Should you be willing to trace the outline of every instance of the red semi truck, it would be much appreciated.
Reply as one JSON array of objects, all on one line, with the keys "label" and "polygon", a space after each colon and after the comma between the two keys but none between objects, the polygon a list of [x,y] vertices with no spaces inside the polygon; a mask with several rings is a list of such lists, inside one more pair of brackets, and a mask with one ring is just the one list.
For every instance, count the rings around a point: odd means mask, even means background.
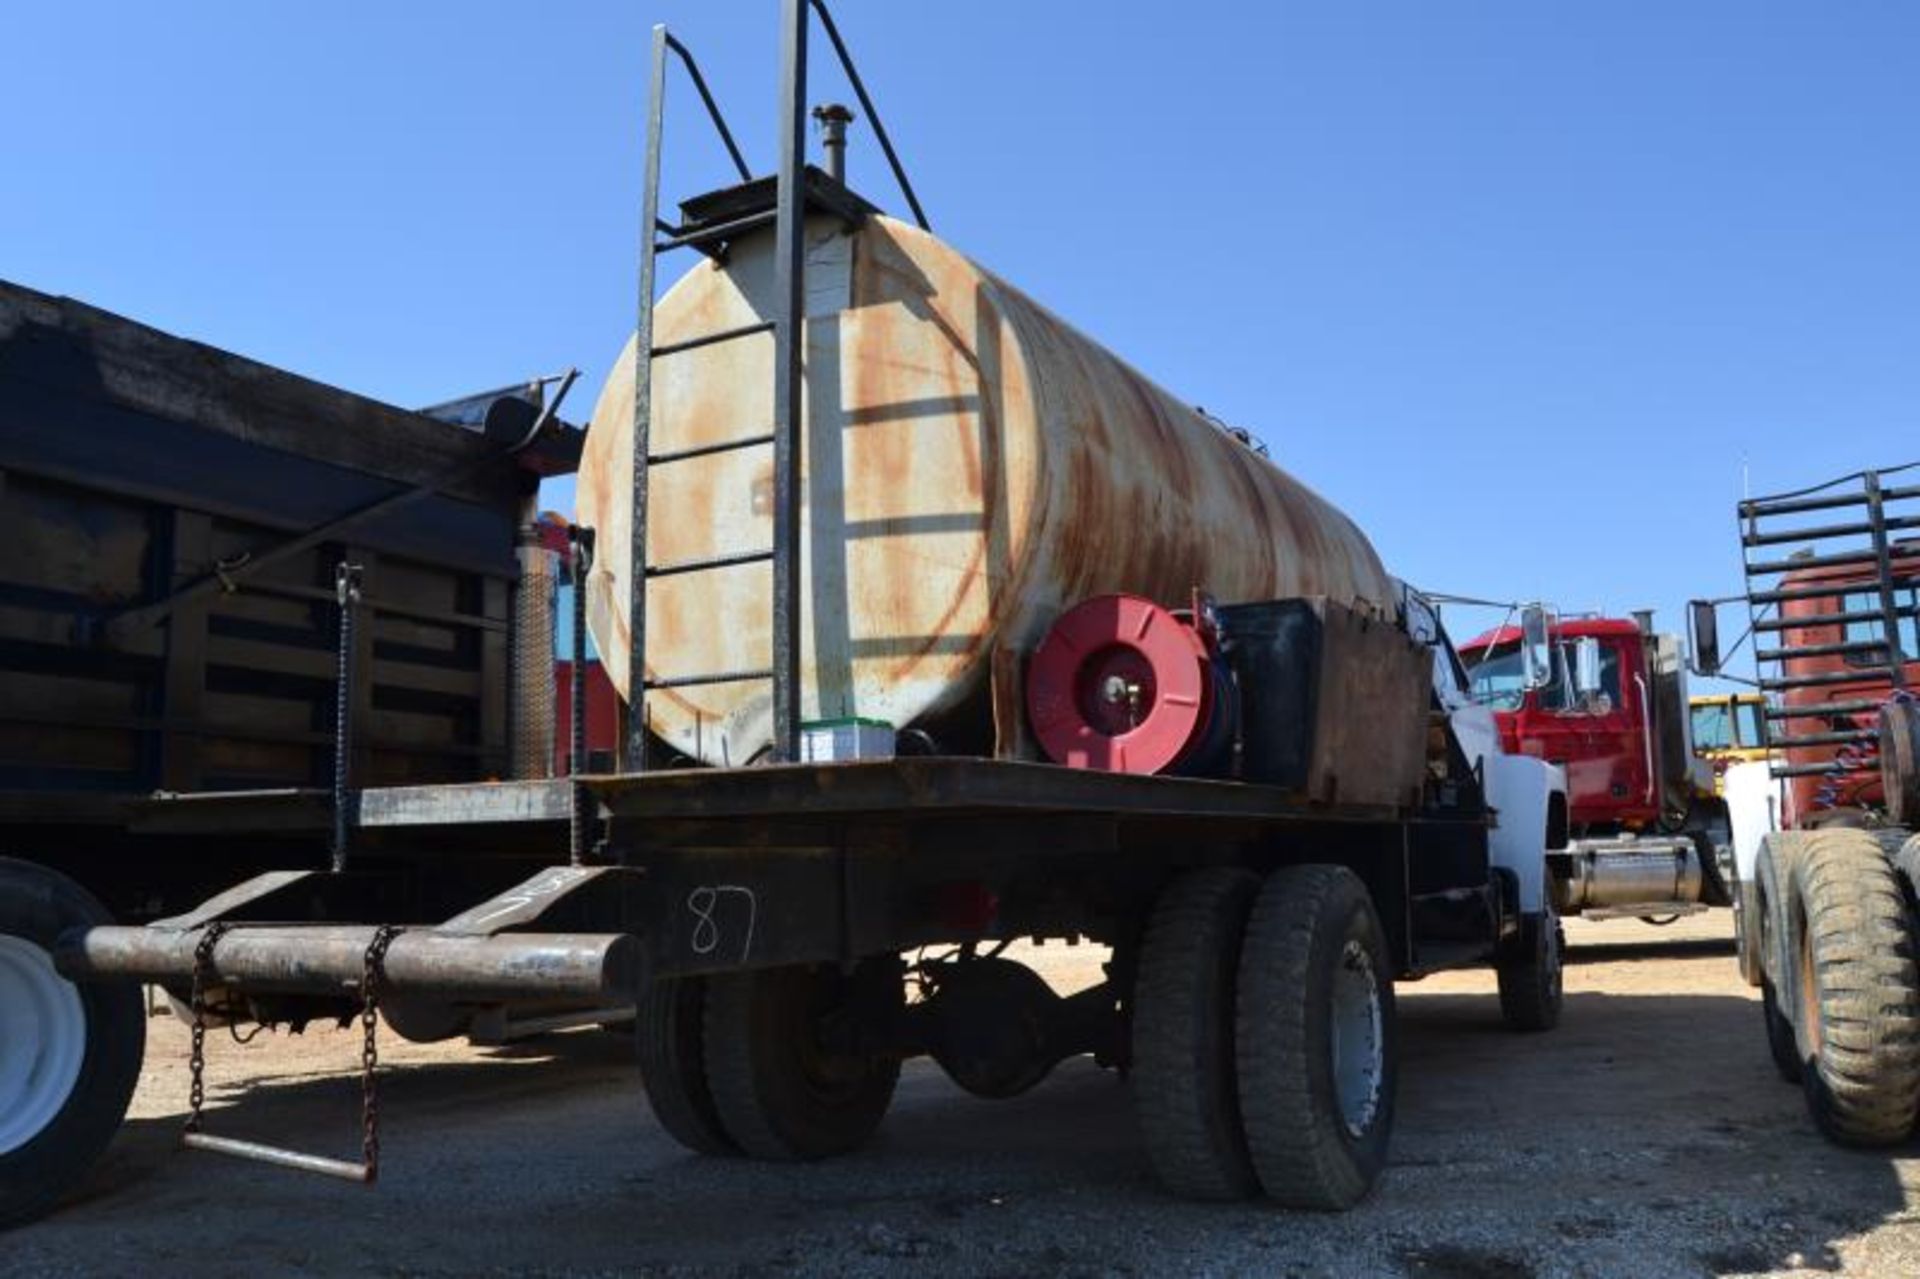
[{"label": "red semi truck", "polygon": [[[1741,502],[1739,519],[1758,684],[1767,698],[1768,760],[1729,767],[1724,785],[1732,813],[1737,935],[1742,975],[1761,990],[1768,1044],[1783,1079],[1801,1084],[1813,1119],[1830,1138],[1852,1145],[1889,1145],[1909,1138],[1920,1110],[1920,974],[1913,954],[1920,869],[1920,714],[1914,699],[1920,662],[1920,484],[1891,478],[1920,468],[1920,462],[1884,471],[1863,471],[1820,486]],[[1721,667],[1715,601],[1695,601],[1691,613],[1697,668],[1712,675]]]},{"label": "red semi truck", "polygon": [[1633,618],[1561,617],[1547,623],[1544,682],[1526,680],[1528,639],[1519,626],[1503,625],[1473,639],[1461,648],[1474,699],[1494,710],[1505,752],[1543,759],[1566,769],[1571,839],[1566,849],[1549,854],[1552,895],[1561,915],[1664,918],[1731,903],[1721,858],[1730,838],[1726,804],[1714,794],[1712,768],[1695,757],[1679,638],[1654,632],[1650,612]]}]

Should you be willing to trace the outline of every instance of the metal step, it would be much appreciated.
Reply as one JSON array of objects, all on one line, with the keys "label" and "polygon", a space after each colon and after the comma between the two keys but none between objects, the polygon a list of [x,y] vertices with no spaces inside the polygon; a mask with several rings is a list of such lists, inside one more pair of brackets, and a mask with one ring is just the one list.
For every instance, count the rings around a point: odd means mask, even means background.
[{"label": "metal step", "polygon": [[661,578],[762,562],[770,562],[776,553],[770,549],[738,552],[647,567],[644,576],[649,579]]},{"label": "metal step", "polygon": [[656,359],[761,333],[771,332],[775,327],[775,321],[767,320],[718,331],[678,342],[658,345],[650,347],[650,356]]},{"label": "metal step", "polygon": [[775,443],[776,437],[770,433],[658,453],[650,453],[646,459],[648,467]]},{"label": "metal step", "polygon": [[772,679],[775,673],[771,666],[646,680],[644,686],[648,691],[705,686],[718,684]]}]

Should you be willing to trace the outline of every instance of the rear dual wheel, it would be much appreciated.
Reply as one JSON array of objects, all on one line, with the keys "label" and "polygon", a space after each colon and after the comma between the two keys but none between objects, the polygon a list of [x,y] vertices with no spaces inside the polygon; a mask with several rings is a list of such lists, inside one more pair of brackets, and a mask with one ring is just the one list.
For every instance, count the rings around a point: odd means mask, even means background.
[{"label": "rear dual wheel", "polygon": [[1364,885],[1342,866],[1284,867],[1259,884],[1247,871],[1217,868],[1193,872],[1174,883],[1157,903],[1142,946],[1133,1015],[1135,1105],[1151,1163],[1170,1189],[1198,1198],[1233,1199],[1260,1192],[1284,1206],[1328,1210],[1348,1208],[1365,1196],[1384,1165],[1391,1130],[1397,1065],[1390,961],[1382,929]]},{"label": "rear dual wheel", "polygon": [[905,994],[898,962],[890,957],[863,963],[848,975],[831,966],[799,966],[657,981],[642,1003],[636,1025],[642,1075],[655,1116],[671,1137],[697,1154],[734,1154],[783,1161],[821,1158],[855,1149],[869,1138],[886,1113],[900,1072],[898,1055],[871,1046],[872,1032],[897,1013]]}]

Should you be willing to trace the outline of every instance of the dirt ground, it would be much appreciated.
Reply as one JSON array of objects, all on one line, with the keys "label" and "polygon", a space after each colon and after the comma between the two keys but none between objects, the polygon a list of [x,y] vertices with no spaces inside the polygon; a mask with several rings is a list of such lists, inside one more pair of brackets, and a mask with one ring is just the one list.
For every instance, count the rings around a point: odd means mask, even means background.
[{"label": "dirt ground", "polygon": [[[1155,1189],[1136,1138],[1125,1084],[1084,1062],[1070,1062],[1027,1097],[995,1104],[966,1097],[927,1062],[910,1063],[880,1138],[860,1155],[816,1166],[769,1166],[689,1157],[659,1132],[645,1109],[628,1041],[596,1030],[556,1035],[504,1049],[403,1045],[386,1036],[385,1166],[375,1189],[174,1149],[186,1093],[186,1034],[170,1019],[156,1019],[134,1115],[83,1197],[49,1220],[0,1238],[0,1274],[815,1274],[1423,1276],[1433,1279],[1835,1273],[1894,1277],[1920,1275],[1920,1147],[1870,1154],[1836,1150],[1811,1132],[1798,1091],[1779,1082],[1765,1052],[1756,1000],[1735,974],[1724,912],[1658,930],[1633,922],[1572,926],[1567,1015],[1555,1033],[1520,1037],[1501,1030],[1489,975],[1459,974],[1401,987],[1402,1075],[1393,1163],[1371,1200],[1349,1214],[1329,1216],[1174,1202]],[[210,1130],[354,1155],[357,1040],[332,1032],[210,1043]],[[1063,988],[1092,979],[1102,952],[1049,946],[1032,957]]]}]

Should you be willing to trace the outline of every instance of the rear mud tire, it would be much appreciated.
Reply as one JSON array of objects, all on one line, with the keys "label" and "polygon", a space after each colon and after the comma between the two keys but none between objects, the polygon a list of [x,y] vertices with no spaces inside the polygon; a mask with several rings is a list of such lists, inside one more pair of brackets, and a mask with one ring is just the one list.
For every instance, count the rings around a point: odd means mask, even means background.
[{"label": "rear mud tire", "polygon": [[630,1025],[636,1042],[640,1072],[651,1110],[663,1130],[684,1148],[703,1155],[738,1155],[739,1149],[723,1128],[708,1082],[705,1049],[706,979],[702,977],[669,977],[656,980],[637,1007],[635,1020]]},{"label": "rear mud tire", "polygon": [[1895,870],[1873,833],[1832,827],[1810,836],[1790,872],[1794,928],[1789,957],[1795,965],[1797,1058],[1803,1063],[1802,1082],[1810,1112],[1820,1129],[1835,1142],[1853,1146],[1885,1146],[1905,1140],[1913,1130],[1920,1103],[1920,971],[1916,970],[1911,912]]},{"label": "rear mud tire", "polygon": [[796,966],[721,975],[707,978],[704,1059],[715,1109],[724,1132],[741,1151],[754,1158],[783,1161],[811,1160],[848,1152],[862,1145],[875,1131],[889,1107],[901,1069],[898,1056],[837,1047],[832,1023],[853,1016],[897,1016],[905,991],[896,959],[867,961],[849,977],[828,966]]},{"label": "rear mud tire", "polygon": [[1173,1193],[1192,1199],[1226,1201],[1249,1198],[1259,1191],[1241,1124],[1235,1066],[1235,994],[1243,931],[1260,881],[1252,872],[1231,868],[1210,868],[1188,872],[1169,885],[1156,901],[1139,954],[1132,1020],[1132,1065],[1130,1081],[1136,1116],[1149,1160],[1162,1183]]},{"label": "rear mud tire", "polygon": [[[0,858],[0,941],[7,951],[0,959],[0,1003],[18,1002],[19,1007],[0,1007],[0,1079],[13,1081],[0,1095],[0,1137],[9,1147],[0,1153],[0,1230],[31,1220],[53,1208],[80,1184],[119,1128],[139,1075],[145,1046],[146,1014],[140,989],[135,983],[67,983],[51,970],[50,952],[60,934],[70,928],[111,923],[111,916],[90,894],[62,875],[32,863]],[[57,1000],[58,1015],[50,1016],[34,1006],[36,998]],[[63,1029],[85,1042],[57,1044],[51,1038]],[[28,1107],[46,1111],[44,1122],[22,1121]],[[45,1086],[50,1071],[71,1082]],[[29,1127],[9,1129],[7,1120]]]},{"label": "rear mud tire", "polygon": [[1393,1121],[1398,1062],[1390,960],[1384,932],[1363,883],[1344,866],[1308,865],[1280,869],[1267,879],[1255,901],[1243,940],[1237,993],[1236,1057],[1241,1115],[1255,1172],[1266,1196],[1286,1207],[1332,1211],[1348,1209],[1366,1196],[1384,1169]]},{"label": "rear mud tire", "polygon": [[1560,1019],[1564,998],[1564,936],[1557,918],[1547,912],[1526,919],[1521,953],[1501,963],[1497,969],[1499,1000],[1503,1018],[1510,1029],[1523,1032],[1539,1032],[1553,1029]]}]

